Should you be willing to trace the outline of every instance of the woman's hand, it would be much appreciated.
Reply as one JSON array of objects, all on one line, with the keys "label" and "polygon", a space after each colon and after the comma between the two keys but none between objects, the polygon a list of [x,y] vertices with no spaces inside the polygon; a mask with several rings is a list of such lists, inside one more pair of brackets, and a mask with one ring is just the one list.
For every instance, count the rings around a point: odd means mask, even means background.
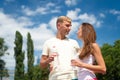
[{"label": "woman's hand", "polygon": [[71,62],[72,67],[73,66],[82,67],[83,63],[84,62],[82,62],[78,59],[72,59]]}]

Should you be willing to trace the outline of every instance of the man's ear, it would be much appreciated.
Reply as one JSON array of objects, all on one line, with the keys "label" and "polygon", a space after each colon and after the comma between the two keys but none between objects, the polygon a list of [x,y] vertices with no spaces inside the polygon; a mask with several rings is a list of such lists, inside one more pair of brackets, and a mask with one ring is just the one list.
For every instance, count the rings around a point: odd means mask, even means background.
[{"label": "man's ear", "polygon": [[57,29],[59,29],[61,24],[59,23],[57,23]]}]

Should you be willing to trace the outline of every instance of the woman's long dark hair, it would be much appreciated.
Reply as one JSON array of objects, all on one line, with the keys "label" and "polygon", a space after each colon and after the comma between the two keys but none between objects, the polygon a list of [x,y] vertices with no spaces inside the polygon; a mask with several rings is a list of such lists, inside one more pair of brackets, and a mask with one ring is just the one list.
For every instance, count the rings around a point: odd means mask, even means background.
[{"label": "woman's long dark hair", "polygon": [[81,52],[79,56],[80,59],[84,59],[83,58],[88,56],[93,53],[94,50],[92,46],[92,43],[95,43],[96,39],[96,33],[92,25],[88,23],[82,23],[82,27],[81,25],[82,29],[81,27],[82,31],[82,38],[84,42],[82,51]]}]

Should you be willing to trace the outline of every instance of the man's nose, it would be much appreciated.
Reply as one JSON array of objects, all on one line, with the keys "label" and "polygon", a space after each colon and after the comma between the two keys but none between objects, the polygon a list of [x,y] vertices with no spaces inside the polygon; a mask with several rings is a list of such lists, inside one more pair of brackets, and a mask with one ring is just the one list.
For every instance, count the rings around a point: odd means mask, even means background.
[{"label": "man's nose", "polygon": [[71,27],[68,27],[69,30],[71,30]]}]

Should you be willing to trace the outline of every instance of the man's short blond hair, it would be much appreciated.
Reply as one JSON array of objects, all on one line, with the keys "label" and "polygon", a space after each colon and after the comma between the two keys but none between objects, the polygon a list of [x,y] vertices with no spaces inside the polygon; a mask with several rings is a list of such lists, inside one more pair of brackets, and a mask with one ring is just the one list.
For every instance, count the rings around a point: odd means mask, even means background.
[{"label": "man's short blond hair", "polygon": [[56,23],[61,22],[59,23],[63,23],[63,21],[67,21],[67,22],[71,23],[72,20],[68,17],[66,16],[62,16],[58,17],[58,18]]}]

